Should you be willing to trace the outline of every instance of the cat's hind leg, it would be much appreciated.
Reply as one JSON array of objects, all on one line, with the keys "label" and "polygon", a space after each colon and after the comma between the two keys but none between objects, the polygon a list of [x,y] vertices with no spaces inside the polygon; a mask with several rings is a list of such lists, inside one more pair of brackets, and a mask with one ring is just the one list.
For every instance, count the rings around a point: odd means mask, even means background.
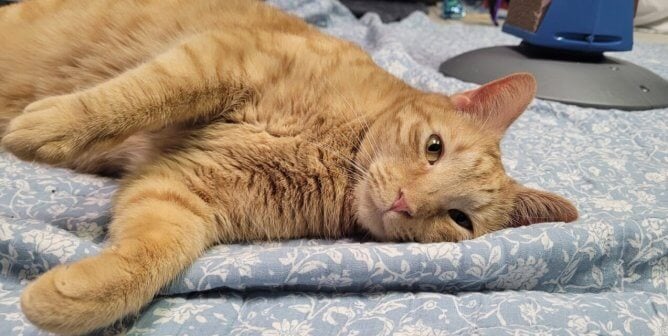
[{"label": "cat's hind leg", "polygon": [[70,334],[81,334],[106,326],[127,315],[135,313],[153,298],[156,293],[209,247],[217,241],[217,223],[208,204],[195,194],[183,183],[185,177],[167,172],[150,174],[133,181],[120,191],[110,229],[109,246],[99,255],[90,257],[70,265],[58,266],[44,274],[26,288],[21,299],[22,310],[29,320],[37,326],[52,332]]}]

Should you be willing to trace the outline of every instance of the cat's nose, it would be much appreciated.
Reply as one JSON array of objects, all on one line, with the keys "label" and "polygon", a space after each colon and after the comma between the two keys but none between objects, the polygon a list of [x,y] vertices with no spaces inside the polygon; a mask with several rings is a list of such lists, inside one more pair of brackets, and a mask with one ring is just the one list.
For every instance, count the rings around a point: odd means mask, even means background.
[{"label": "cat's nose", "polygon": [[404,193],[400,191],[396,199],[393,203],[389,210],[390,211],[401,213],[410,217],[412,216],[412,212],[409,206]]}]

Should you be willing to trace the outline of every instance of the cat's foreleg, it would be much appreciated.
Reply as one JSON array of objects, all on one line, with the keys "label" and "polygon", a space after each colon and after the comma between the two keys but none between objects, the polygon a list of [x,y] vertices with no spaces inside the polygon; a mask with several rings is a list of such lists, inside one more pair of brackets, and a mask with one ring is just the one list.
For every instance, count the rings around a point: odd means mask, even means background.
[{"label": "cat's foreleg", "polygon": [[29,320],[37,326],[52,332],[68,334],[80,334],[108,325],[128,314],[136,313],[153,298],[155,294],[218,239],[218,228],[209,206],[182,183],[183,177],[160,174],[139,179],[120,192],[115,209],[114,219],[110,226],[110,238],[108,247],[99,255],[90,257],[70,265],[58,266],[44,274],[26,288],[21,299],[22,310]]},{"label": "cat's foreleg", "polygon": [[11,121],[2,140],[4,147],[22,159],[55,164],[69,162],[85,150],[117,144],[138,131],[158,130],[167,126],[187,122],[204,122],[208,119],[234,109],[248,100],[262,84],[279,60],[256,49],[252,40],[257,37],[243,30],[223,33],[206,33],[197,35],[146,63],[115,78],[89,89],[65,95],[51,97],[32,103],[26,107],[24,113]]}]

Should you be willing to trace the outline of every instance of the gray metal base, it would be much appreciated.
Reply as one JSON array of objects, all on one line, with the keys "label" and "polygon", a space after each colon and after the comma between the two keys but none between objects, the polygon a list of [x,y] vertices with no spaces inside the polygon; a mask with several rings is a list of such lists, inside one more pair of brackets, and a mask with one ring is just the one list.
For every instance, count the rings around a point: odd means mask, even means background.
[{"label": "gray metal base", "polygon": [[530,72],[536,77],[538,84],[537,98],[590,107],[629,110],[643,110],[668,107],[668,81],[644,68],[628,62],[598,54],[580,54],[536,47],[523,44],[519,46],[503,46],[480,49],[461,54],[444,62],[439,69],[444,75],[457,78],[464,81],[480,84],[517,72]]}]

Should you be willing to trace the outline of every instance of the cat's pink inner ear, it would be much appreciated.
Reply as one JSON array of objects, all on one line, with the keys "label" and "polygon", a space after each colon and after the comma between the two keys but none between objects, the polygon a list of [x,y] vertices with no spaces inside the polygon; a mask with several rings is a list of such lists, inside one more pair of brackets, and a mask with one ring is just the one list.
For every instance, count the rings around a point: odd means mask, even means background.
[{"label": "cat's pink inner ear", "polygon": [[518,185],[516,197],[510,223],[507,226],[514,227],[546,222],[571,222],[577,220],[578,216],[578,212],[574,205],[566,199],[556,194],[524,187]]},{"label": "cat's pink inner ear", "polygon": [[535,96],[537,84],[532,74],[526,73],[517,73],[491,82],[473,90],[458,93],[450,97],[451,101],[457,110],[466,113],[474,115],[476,119],[480,121],[481,125],[497,134],[502,135],[505,131],[522,113],[530,103]]}]

